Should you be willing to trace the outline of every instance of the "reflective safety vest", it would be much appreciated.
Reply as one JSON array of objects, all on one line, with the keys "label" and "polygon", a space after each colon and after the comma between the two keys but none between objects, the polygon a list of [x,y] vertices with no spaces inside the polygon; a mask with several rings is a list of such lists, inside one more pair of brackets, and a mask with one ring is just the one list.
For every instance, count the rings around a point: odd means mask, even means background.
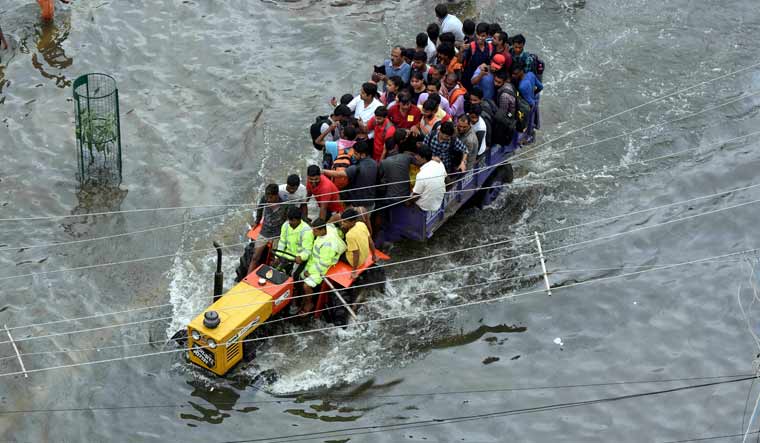
[{"label": "reflective safety vest", "polygon": [[[290,223],[286,221],[281,228],[280,238],[278,246],[278,250],[286,252],[290,254],[298,256],[304,261],[308,260],[312,251],[314,240],[314,236],[311,228],[307,223],[303,221],[294,229],[290,226]],[[287,260],[293,260],[292,256],[275,252],[276,255]]]},{"label": "reflective safety vest", "polygon": [[312,278],[316,279],[317,276],[322,277],[328,272],[331,267],[337,263],[341,255],[346,249],[346,243],[340,238],[336,228],[332,224],[327,224],[327,234],[319,237],[315,238],[311,255],[307,264],[306,270]]}]

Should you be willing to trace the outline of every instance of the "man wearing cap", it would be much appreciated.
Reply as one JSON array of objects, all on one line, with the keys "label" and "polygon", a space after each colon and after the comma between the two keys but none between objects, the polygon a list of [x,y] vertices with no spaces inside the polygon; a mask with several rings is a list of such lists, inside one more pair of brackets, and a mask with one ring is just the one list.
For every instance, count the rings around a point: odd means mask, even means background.
[{"label": "man wearing cap", "polygon": [[311,253],[306,264],[306,268],[302,274],[303,284],[304,299],[300,313],[309,313],[313,308],[313,301],[311,296],[314,292],[315,288],[322,283],[324,277],[332,266],[338,262],[341,255],[346,249],[346,244],[340,237],[337,232],[337,228],[321,218],[317,218],[312,224],[312,230],[314,241]]},{"label": "man wearing cap", "polygon": [[494,49],[494,55],[499,54],[504,57],[504,63],[501,63],[504,69],[509,70],[512,64],[512,57],[510,51],[510,46],[507,33],[502,31],[494,33],[493,39]]},{"label": "man wearing cap", "polygon": [[483,99],[487,99],[494,100],[496,89],[494,83],[494,77],[493,73],[500,71],[504,68],[505,60],[504,56],[501,54],[495,54],[492,59],[490,66],[484,63],[477,68],[472,78],[472,84],[479,87],[483,92]]}]

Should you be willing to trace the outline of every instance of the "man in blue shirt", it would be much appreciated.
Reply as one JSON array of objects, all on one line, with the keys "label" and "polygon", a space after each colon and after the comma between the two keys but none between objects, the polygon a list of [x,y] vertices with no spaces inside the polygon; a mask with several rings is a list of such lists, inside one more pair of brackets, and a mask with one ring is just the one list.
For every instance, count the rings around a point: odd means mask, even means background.
[{"label": "man in blue shirt", "polygon": [[397,46],[391,50],[390,59],[384,61],[384,65],[385,71],[384,75],[379,76],[379,80],[383,81],[393,76],[399,76],[403,80],[405,84],[409,83],[411,72],[411,66],[405,62],[402,56],[402,48]]},{"label": "man in blue shirt", "polygon": [[543,85],[536,75],[532,72],[527,72],[524,63],[517,61],[513,66],[512,73],[512,77],[518,85],[518,89],[520,97],[527,101],[531,108],[530,115],[528,116],[527,131],[521,135],[520,143],[532,143],[534,139],[533,129],[538,121],[536,108],[539,98],[538,94],[543,90]]},{"label": "man in blue shirt", "polygon": [[494,54],[490,66],[484,63],[476,69],[472,78],[472,86],[477,86],[483,91],[483,99],[487,99],[494,100],[496,95],[496,89],[493,72],[494,73],[504,69],[506,60],[502,54]]},{"label": "man in blue shirt", "polygon": [[512,77],[518,84],[518,89],[520,94],[530,105],[532,110],[539,99],[538,95],[543,89],[543,85],[534,73],[525,71],[525,64],[518,62],[513,66]]}]

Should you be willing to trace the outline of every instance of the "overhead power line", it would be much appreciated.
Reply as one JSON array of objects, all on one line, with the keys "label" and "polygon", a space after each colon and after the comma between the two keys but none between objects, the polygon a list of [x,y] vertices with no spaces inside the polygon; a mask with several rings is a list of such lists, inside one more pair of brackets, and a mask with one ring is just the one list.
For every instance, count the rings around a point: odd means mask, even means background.
[{"label": "overhead power line", "polygon": [[[506,163],[517,159],[544,146],[566,138],[572,135],[639,109],[666,99],[698,88],[716,81],[748,71],[760,66],[759,62],[698,83],[693,85],[653,99],[646,102],[611,115],[581,127],[572,130],[555,138],[537,145],[520,153],[507,161],[493,165],[475,169],[475,171],[480,171],[498,167]],[[0,222],[40,221],[45,220],[93,216],[148,212],[155,211],[224,208],[244,206],[240,204],[225,205],[216,204],[212,205],[181,206],[152,208],[144,208],[116,211],[107,211],[85,214],[75,214],[44,216],[37,216],[10,218],[0,218]],[[757,93],[751,93],[742,98],[751,96]],[[357,189],[371,188],[375,186],[369,186]],[[257,204],[244,204],[254,206]],[[723,105],[734,102],[731,101]]]},{"label": "overhead power line", "polygon": [[[586,388],[645,384],[655,384],[739,378],[751,376],[751,374],[735,374],[729,375],[641,380],[616,381],[579,384],[501,387],[484,387],[465,390],[414,393],[396,394],[384,394],[372,395],[369,399],[382,398],[403,398],[449,396],[480,394],[493,394],[507,392],[518,392],[542,390],[562,390]],[[167,409],[193,407],[192,403],[186,402],[185,403],[161,404],[147,404],[100,406],[67,407],[0,410],[0,415],[45,413],[80,412],[111,411],[142,409]],[[362,400],[361,396],[348,393],[343,395],[330,394],[326,395],[303,395],[292,398],[284,398],[265,400],[214,402],[212,406],[221,407],[229,407],[259,404],[274,404],[323,400],[344,401]]]},{"label": "overhead power line", "polygon": [[[597,242],[601,240],[608,240],[633,233],[651,229],[712,214],[749,205],[749,204],[760,203],[760,199],[748,202],[740,203],[726,207],[663,222],[652,225],[644,226],[630,230],[582,241],[547,249],[544,251],[547,255],[557,251],[564,250],[575,247]],[[159,318],[151,319],[85,329],[74,331],[70,331],[37,336],[19,338],[14,341],[18,342],[67,335],[82,332],[90,332],[117,327],[128,326],[150,322],[165,320],[170,320],[172,317],[163,317]],[[497,260],[501,262],[515,260],[520,258],[536,256],[538,253],[522,254],[515,256]],[[457,268],[447,270],[435,271],[427,274],[436,274],[442,272],[448,272]],[[250,305],[242,305],[240,306],[231,306],[226,309],[238,309]],[[268,303],[263,301],[251,303],[250,306],[260,305]],[[292,297],[292,299],[309,296],[313,294],[306,294]],[[473,265],[459,266],[458,269],[472,267]],[[256,292],[257,288],[251,288],[249,292]],[[0,341],[0,344],[9,343],[9,341]],[[363,286],[374,286],[373,282]],[[403,277],[399,279],[405,279],[410,277]],[[293,283],[303,282],[300,280]],[[322,291],[325,293],[330,291]]]},{"label": "overhead power line", "polygon": [[[413,312],[363,321],[358,321],[345,326],[351,328],[371,324],[400,319],[420,316],[436,312],[443,312],[466,307],[513,299],[527,295],[539,293],[544,293],[544,289],[530,291],[487,299],[429,309],[417,312]],[[656,268],[610,276],[586,281],[571,283],[551,288],[556,291],[589,284],[603,282],[663,270],[705,262],[723,258],[734,257],[756,252],[760,249],[754,248],[721,255],[688,261],[668,266],[661,266]],[[187,352],[187,349],[174,349],[121,357],[32,369],[26,370],[25,373],[29,374],[54,370],[94,365],[154,356],[173,354],[179,352]],[[343,326],[330,326],[320,328],[275,335],[259,338],[240,340],[239,343],[253,342],[272,339],[309,334],[345,328]],[[8,373],[0,374],[0,378],[24,374],[24,372],[10,372]],[[494,283],[499,280],[489,282]]]},{"label": "overhead power line", "polygon": [[558,403],[534,407],[514,409],[451,417],[419,420],[403,423],[372,425],[349,427],[328,431],[322,431],[240,440],[228,441],[224,443],[250,443],[266,441],[303,441],[330,438],[350,438],[357,435],[412,429],[456,423],[496,418],[513,415],[517,415],[600,404],[673,393],[750,380],[755,376],[751,376],[743,378],[699,384],[647,392],[579,401]]},{"label": "overhead power line", "polygon": [[[244,208],[212,216],[187,221],[105,236],[42,244],[8,246],[0,248],[0,252],[58,247],[111,239],[174,228],[233,215],[240,212],[249,210],[249,208]],[[615,166],[610,166],[551,177],[543,177],[539,179],[531,178],[525,180],[530,183],[543,183],[572,177],[583,176],[596,173],[606,173],[629,168],[635,165],[640,165],[675,157],[688,153],[723,145],[760,134],[760,130],[744,135],[735,137],[708,145],[689,148],[676,152]],[[481,191],[493,189],[502,189],[508,187],[515,187],[516,183],[506,183],[500,185],[481,187],[476,190]],[[397,199],[395,197],[385,197],[387,198],[343,200],[345,202],[360,202]],[[469,192],[469,189],[455,189],[444,192],[448,194],[456,194]],[[601,141],[575,147],[579,148],[599,143]],[[251,206],[246,203],[237,206]],[[532,157],[524,160],[531,160],[538,157]]]}]

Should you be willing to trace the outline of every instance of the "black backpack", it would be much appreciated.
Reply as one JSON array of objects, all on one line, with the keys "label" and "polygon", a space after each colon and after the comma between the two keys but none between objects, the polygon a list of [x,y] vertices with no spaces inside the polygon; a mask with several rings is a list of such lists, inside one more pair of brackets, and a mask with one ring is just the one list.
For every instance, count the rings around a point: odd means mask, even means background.
[{"label": "black backpack", "polygon": [[542,78],[542,76],[545,70],[546,66],[545,62],[536,55],[537,54],[530,53],[529,56],[532,59],[530,64],[531,70],[538,78],[540,81]]},{"label": "black backpack", "polygon": [[316,139],[321,135],[321,128],[323,124],[329,122],[329,116],[317,116],[314,123],[310,126],[309,130],[310,134],[313,144],[314,148],[318,150],[323,150],[323,146],[321,146],[315,143]]},{"label": "black backpack", "polygon": [[531,106],[530,105],[521,94],[517,90],[516,113],[517,113],[516,126],[517,131],[521,132],[525,130],[528,126],[528,119],[530,115]]},{"label": "black backpack", "polygon": [[492,99],[486,99],[481,104],[483,110],[483,114],[487,114],[491,127],[489,133],[490,143],[505,146],[510,143],[515,129],[516,122],[513,116],[498,107]]}]

